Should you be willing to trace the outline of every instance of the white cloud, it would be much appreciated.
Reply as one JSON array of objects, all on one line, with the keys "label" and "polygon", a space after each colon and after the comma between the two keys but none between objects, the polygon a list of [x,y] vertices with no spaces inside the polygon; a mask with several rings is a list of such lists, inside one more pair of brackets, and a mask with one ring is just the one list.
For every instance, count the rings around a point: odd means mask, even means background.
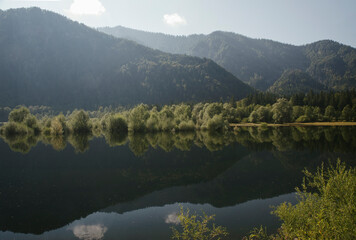
[{"label": "white cloud", "polygon": [[103,14],[106,10],[102,4],[99,0],[74,0],[70,7],[69,12],[75,15],[99,15]]},{"label": "white cloud", "polygon": [[167,24],[171,26],[187,25],[187,22],[184,17],[182,17],[178,14],[176,13],[172,13],[174,14],[165,14],[163,17],[163,21]]}]

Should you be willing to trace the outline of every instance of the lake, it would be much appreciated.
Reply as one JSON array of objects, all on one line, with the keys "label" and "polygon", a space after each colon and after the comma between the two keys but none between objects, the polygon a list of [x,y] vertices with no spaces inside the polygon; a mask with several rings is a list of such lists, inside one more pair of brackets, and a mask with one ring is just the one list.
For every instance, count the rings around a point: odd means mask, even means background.
[{"label": "lake", "polygon": [[356,127],[281,127],[264,129],[260,128],[241,128],[237,131],[221,134],[204,132],[188,133],[167,133],[121,136],[70,136],[66,139],[32,136],[24,138],[0,139],[0,240],[53,239],[83,239],[87,240],[110,239],[169,239],[172,233],[171,227],[178,227],[176,215],[182,206],[192,212],[214,214],[216,224],[225,226],[230,234],[228,239],[239,239],[255,227],[266,226],[270,232],[275,231],[279,225],[278,219],[270,214],[272,207],[286,201],[295,203],[295,187],[301,184],[303,175],[302,170],[306,168],[313,171],[324,162],[334,162],[338,158],[350,165],[355,165],[356,147]]}]

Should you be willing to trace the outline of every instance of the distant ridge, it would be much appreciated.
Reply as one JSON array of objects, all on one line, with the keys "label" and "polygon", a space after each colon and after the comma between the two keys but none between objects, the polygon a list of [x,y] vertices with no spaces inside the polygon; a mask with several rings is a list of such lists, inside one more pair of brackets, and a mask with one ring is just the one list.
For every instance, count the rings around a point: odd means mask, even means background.
[{"label": "distant ridge", "polygon": [[231,97],[240,98],[252,92],[252,88],[248,86],[211,60],[183,55],[166,53],[146,47],[125,39],[118,39],[95,30],[54,13],[36,8],[20,8],[0,12],[0,73],[1,77],[0,102],[2,106],[15,106],[19,104],[56,106],[64,109],[81,107],[90,108],[102,105],[133,105],[141,102],[151,104],[165,104],[175,102],[217,101]]},{"label": "distant ridge", "polygon": [[144,45],[170,53],[180,53],[194,56],[210,58],[222,66],[233,74],[238,78],[252,86],[264,91],[271,87],[282,75],[287,70],[300,70],[308,74],[319,83],[320,89],[313,89],[318,90],[328,89],[333,90],[342,90],[356,87],[356,49],[330,40],[324,40],[301,46],[295,46],[264,39],[253,39],[245,36],[230,32],[216,31],[207,35],[173,36],[160,33],[151,33],[127,28],[120,26],[111,28],[107,27],[97,29],[100,31],[118,37],[130,39]]}]

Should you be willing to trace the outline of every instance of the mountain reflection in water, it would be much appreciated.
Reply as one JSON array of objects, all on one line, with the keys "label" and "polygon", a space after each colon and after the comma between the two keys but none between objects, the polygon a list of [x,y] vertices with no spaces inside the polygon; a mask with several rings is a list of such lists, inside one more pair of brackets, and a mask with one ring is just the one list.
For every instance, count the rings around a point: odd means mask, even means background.
[{"label": "mountain reflection in water", "polygon": [[[337,128],[242,128],[237,131],[224,134],[214,134],[207,132],[179,133],[174,134],[166,133],[140,135],[92,137],[92,136],[70,136],[66,139],[46,139],[41,136],[0,140],[0,149],[2,156],[0,163],[0,239],[168,239],[171,233],[170,227],[177,223],[176,214],[179,210],[178,202],[198,212],[204,211],[210,214],[216,214],[216,222],[227,227],[233,237],[240,237],[254,227],[263,224],[274,230],[278,224],[277,219],[269,214],[271,205],[276,205],[285,200],[293,201],[294,187],[300,185],[304,167],[313,170],[323,162],[334,161],[339,157],[349,164],[354,165],[356,141],[355,128],[349,127]],[[253,203],[258,204],[253,208],[247,208]]]}]

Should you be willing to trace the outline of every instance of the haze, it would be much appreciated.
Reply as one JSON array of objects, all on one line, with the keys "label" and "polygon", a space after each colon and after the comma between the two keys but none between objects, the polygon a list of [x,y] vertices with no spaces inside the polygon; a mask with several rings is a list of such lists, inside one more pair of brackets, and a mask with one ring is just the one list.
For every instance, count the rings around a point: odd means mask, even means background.
[{"label": "haze", "polygon": [[283,0],[269,1],[262,0],[252,1],[228,0],[219,1],[211,0],[172,0],[168,1],[160,0],[21,0],[0,0],[0,10],[6,10],[10,8],[28,7],[35,6],[56,12],[92,27],[111,26],[119,25],[136,29],[154,32],[161,32],[176,35],[186,35],[200,33],[208,34],[216,30],[229,31],[255,38],[264,38],[292,44],[300,45],[324,39],[330,39],[356,47],[356,29],[354,25],[356,17],[356,1],[309,0],[287,1]]}]

